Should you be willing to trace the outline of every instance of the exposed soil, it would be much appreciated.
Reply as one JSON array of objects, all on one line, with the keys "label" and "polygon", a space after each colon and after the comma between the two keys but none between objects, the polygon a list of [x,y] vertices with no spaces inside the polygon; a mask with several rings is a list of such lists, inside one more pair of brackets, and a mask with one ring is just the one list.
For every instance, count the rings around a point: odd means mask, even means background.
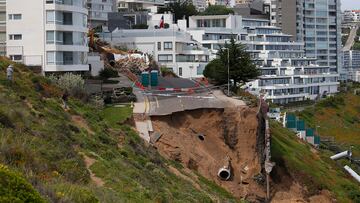
[{"label": "exposed soil", "polygon": [[86,167],[88,170],[89,171],[91,180],[95,183],[96,186],[100,187],[104,186],[105,183],[101,178],[97,177],[96,176],[91,170],[90,168],[96,161],[96,160],[89,157],[83,154],[85,165],[86,163]]},{"label": "exposed soil", "polygon": [[306,202],[315,203],[329,203],[334,202],[329,191],[325,190],[321,191],[321,193],[307,198],[304,194],[305,193],[306,193],[305,189],[299,184],[294,182],[288,190],[283,190],[276,192],[275,196],[273,197],[271,202],[274,203],[308,203]]},{"label": "exposed soil", "polygon": [[89,134],[93,135],[95,134],[88,125],[86,120],[80,116],[75,115],[74,114],[71,118],[75,125],[86,130]]},{"label": "exposed soil", "polygon": [[[228,108],[224,110],[204,109],[190,111],[177,113],[168,116],[152,117],[154,132],[159,132],[163,135],[154,145],[162,155],[170,159],[180,162],[186,167],[196,171],[208,179],[212,180],[216,183],[224,188],[236,197],[250,197],[251,201],[256,201],[256,199],[265,197],[264,187],[259,184],[252,178],[260,173],[261,169],[258,154],[256,150],[258,122],[257,117],[257,110],[242,106],[234,108]],[[226,161],[227,157],[231,160],[232,175],[229,181],[222,181],[217,177],[218,170],[224,166]]]}]

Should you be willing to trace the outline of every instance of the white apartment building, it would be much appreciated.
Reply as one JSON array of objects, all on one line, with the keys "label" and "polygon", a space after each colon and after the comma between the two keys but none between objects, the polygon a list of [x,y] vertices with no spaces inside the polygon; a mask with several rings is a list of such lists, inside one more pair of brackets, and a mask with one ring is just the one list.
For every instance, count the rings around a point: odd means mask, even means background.
[{"label": "white apartment building", "polygon": [[344,23],[359,22],[360,20],[360,10],[347,10],[342,14],[343,16],[343,21]]},{"label": "white apartment building", "polygon": [[7,55],[12,59],[23,63],[29,66],[36,66],[41,67],[44,74],[49,73],[62,71],[66,72],[73,71],[88,71],[89,67],[87,61],[87,55],[89,51],[87,40],[87,17],[88,11],[86,8],[86,0],[33,0],[29,1],[17,0],[11,0],[6,2],[7,16],[6,29],[7,27]]},{"label": "white apartment building", "polygon": [[214,58],[217,50],[232,38],[247,46],[247,50],[250,54],[255,64],[260,68],[261,74],[259,79],[247,84],[250,91],[255,94],[260,94],[260,92],[264,92],[267,99],[273,102],[282,104],[290,102],[301,101],[308,99],[314,99],[333,94],[338,91],[339,84],[338,80],[339,74],[331,70],[329,66],[320,66],[315,64],[316,58],[305,58],[304,46],[304,42],[293,42],[290,35],[282,33],[281,28],[270,26],[269,20],[255,19],[248,19],[235,15],[225,15],[221,16],[194,16],[190,17],[189,27],[185,30],[192,35],[194,40],[198,41],[205,47],[211,49],[211,58]]},{"label": "white apartment building", "polygon": [[189,34],[174,27],[167,29],[158,29],[116,30],[110,35],[104,36],[105,40],[114,46],[125,46],[129,49],[139,50],[145,53],[152,55],[161,66],[165,66],[170,69],[179,76],[183,78],[196,78],[203,77],[203,72],[209,60],[209,51],[201,46],[202,45],[193,40]]},{"label": "white apartment building", "polygon": [[0,56],[5,56],[6,54],[6,0],[0,0]]},{"label": "white apartment building", "polygon": [[165,1],[163,0],[117,0],[117,6],[118,10],[131,11],[137,11],[148,10],[152,13],[157,13],[157,11],[158,7],[162,7],[165,6]]},{"label": "white apartment building", "polygon": [[116,0],[86,0],[87,2],[87,7],[89,11],[88,16],[89,21],[89,25],[93,28],[99,26],[106,26],[108,21],[108,13],[117,11],[116,4]]}]

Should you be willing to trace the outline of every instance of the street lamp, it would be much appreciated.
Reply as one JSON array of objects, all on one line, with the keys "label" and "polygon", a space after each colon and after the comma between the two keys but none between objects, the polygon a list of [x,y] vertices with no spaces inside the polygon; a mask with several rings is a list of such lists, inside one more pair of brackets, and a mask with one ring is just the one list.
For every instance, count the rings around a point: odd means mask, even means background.
[{"label": "street lamp", "polygon": [[228,88],[227,95],[230,96],[230,67],[229,63],[230,65],[229,54],[229,48],[227,48],[223,47],[222,50],[227,50],[227,64],[228,78]]}]

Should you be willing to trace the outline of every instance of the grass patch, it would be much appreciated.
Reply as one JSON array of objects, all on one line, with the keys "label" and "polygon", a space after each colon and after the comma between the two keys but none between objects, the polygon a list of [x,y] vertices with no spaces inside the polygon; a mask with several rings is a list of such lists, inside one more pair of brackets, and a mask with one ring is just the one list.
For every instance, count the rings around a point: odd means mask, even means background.
[{"label": "grass patch", "polygon": [[316,154],[310,151],[310,146],[299,141],[293,132],[284,128],[276,121],[271,122],[272,144],[271,148],[272,152],[272,159],[279,165],[275,167],[284,167],[286,171],[288,171],[295,180],[305,185],[309,191],[309,195],[313,195],[317,194],[324,189],[331,191],[339,202],[352,202],[353,198],[360,194],[360,190],[358,186],[348,175],[344,174],[341,168],[338,167],[329,157],[331,153],[320,151]]},{"label": "grass patch", "polygon": [[105,107],[103,111],[102,110],[102,115],[105,121],[112,127],[119,126],[120,123],[122,123],[132,116],[132,108],[129,106],[120,107],[112,106],[108,106],[110,107]]}]

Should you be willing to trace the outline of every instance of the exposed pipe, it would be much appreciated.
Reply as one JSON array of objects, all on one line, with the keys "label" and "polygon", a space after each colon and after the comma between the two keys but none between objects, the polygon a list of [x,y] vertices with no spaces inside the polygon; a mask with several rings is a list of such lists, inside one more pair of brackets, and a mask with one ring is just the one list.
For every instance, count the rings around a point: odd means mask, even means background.
[{"label": "exposed pipe", "polygon": [[349,150],[342,152],[334,155],[330,157],[333,161],[334,160],[340,159],[346,157],[350,157],[352,156],[352,152]]},{"label": "exposed pipe", "polygon": [[348,165],[344,166],[344,169],[355,179],[360,183],[360,176],[348,166],[346,166]]},{"label": "exposed pipe", "polygon": [[224,166],[219,169],[218,172],[218,176],[221,180],[225,181],[229,180],[232,174],[231,173],[231,162],[230,157],[227,156],[224,162]]}]

